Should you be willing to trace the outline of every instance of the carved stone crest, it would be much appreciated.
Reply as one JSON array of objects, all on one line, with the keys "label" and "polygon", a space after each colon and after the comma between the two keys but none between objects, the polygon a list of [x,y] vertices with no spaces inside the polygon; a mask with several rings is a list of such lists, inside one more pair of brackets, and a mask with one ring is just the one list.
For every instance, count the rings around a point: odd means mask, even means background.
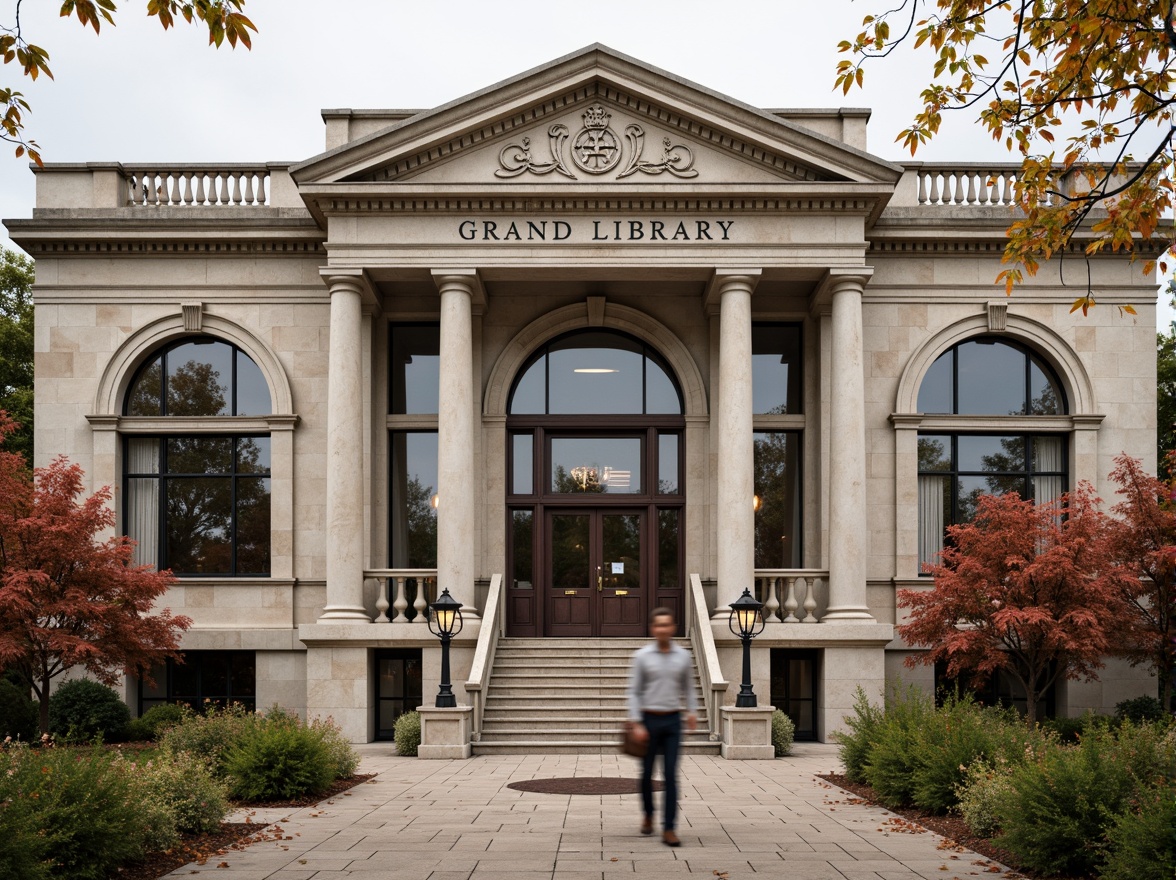
[{"label": "carved stone crest", "polygon": [[603,174],[613,169],[621,161],[621,148],[619,139],[616,134],[608,125],[611,115],[600,104],[592,104],[583,114],[584,126],[577,134],[572,143],[572,160],[578,168],[590,174]]},{"label": "carved stone crest", "polygon": [[630,124],[624,128],[625,148],[616,133],[609,125],[611,115],[600,103],[593,103],[582,114],[584,125],[573,139],[568,127],[559,122],[548,129],[549,160],[538,161],[532,151],[531,137],[524,137],[503,147],[498,158],[500,168],[493,173],[500,178],[513,178],[529,172],[538,175],[545,175],[554,171],[568,178],[578,179],[565,162],[565,146],[569,149],[571,163],[579,170],[591,175],[602,175],[618,167],[627,151],[627,161],[617,179],[626,178],[639,172],[650,175],[669,174],[684,180],[698,176],[692,151],[684,144],[676,144],[668,137],[663,137],[660,157],[647,159],[644,155],[645,130],[639,124]]}]

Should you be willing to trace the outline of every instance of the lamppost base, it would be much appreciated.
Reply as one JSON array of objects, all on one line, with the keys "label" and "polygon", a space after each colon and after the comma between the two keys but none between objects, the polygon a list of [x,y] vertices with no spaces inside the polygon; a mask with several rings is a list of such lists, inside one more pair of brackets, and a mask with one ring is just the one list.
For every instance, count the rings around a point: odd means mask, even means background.
[{"label": "lamppost base", "polygon": [[451,694],[446,695],[440,694],[436,697],[435,704],[435,708],[456,708],[457,704],[455,695]]},{"label": "lamppost base", "polygon": [[757,696],[753,693],[749,694],[740,693],[737,697],[735,704],[736,708],[758,708],[758,703]]},{"label": "lamppost base", "polygon": [[421,742],[418,748],[417,757],[423,759],[466,759],[472,756],[472,747],[471,743],[473,706],[459,706],[455,708],[440,708],[423,706],[418,708],[421,718]]}]

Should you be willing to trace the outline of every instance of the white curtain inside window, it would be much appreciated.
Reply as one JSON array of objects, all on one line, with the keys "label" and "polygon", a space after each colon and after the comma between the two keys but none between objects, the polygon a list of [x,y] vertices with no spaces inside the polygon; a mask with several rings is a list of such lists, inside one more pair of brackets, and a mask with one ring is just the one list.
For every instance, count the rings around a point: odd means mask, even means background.
[{"label": "white curtain inside window", "polygon": [[923,571],[925,566],[939,563],[938,555],[943,549],[946,522],[945,515],[949,499],[949,477],[936,475],[919,475],[918,480],[919,512],[918,548],[919,552],[919,571]]},{"label": "white curtain inside window", "polygon": [[[1063,477],[1061,473],[1064,469],[1062,437],[1057,436],[1033,437],[1034,451],[1034,491],[1034,498],[1037,503],[1043,503],[1055,500],[1063,493]],[[1044,474],[1040,472],[1058,472],[1054,474]]]},{"label": "white curtain inside window", "polygon": [[[134,554],[134,563],[140,565],[154,565],[158,564],[159,540],[159,478],[131,477],[128,481],[126,525],[128,536],[137,542]],[[134,438],[129,441],[126,468],[128,474],[159,474],[160,441],[156,438]]]}]

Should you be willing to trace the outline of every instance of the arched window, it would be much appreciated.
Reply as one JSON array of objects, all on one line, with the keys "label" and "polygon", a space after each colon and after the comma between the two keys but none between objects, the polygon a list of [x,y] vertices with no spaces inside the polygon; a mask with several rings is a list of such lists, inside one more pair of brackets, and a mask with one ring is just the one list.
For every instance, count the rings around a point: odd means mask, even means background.
[{"label": "arched window", "polygon": [[[940,424],[934,428],[925,422],[918,435],[919,556],[921,574],[942,552],[946,527],[973,519],[981,495],[1017,492],[1021,497],[1041,501],[1056,499],[1067,489],[1068,467],[1067,435],[1043,419],[1066,414],[1066,399],[1060,382],[1050,367],[1032,351],[1015,343],[992,337],[980,337],[957,344],[938,357],[924,376],[918,395],[919,411]],[[974,424],[977,416],[987,416],[982,426]]]},{"label": "arched window", "polygon": [[154,429],[148,434],[135,432],[124,437],[125,532],[137,542],[136,561],[181,575],[224,576],[270,574],[270,436],[244,430],[235,417],[269,415],[272,408],[268,387],[256,363],[236,346],[215,339],[185,339],[162,348],[140,368],[129,387],[124,406],[126,416],[184,418],[183,430]]},{"label": "arched window", "polygon": [[638,340],[617,331],[578,331],[555,339],[539,349],[521,370],[512,390],[508,411],[512,415],[605,414],[620,415],[663,414],[682,415],[683,407],[677,385],[668,366],[658,354]]},{"label": "arched window", "polygon": [[928,370],[920,386],[918,398],[918,412],[933,414],[984,415],[1057,415],[1065,413],[1066,403],[1060,384],[1049,367],[1032,352],[1014,343],[992,337],[981,337],[955,345],[939,356]]}]

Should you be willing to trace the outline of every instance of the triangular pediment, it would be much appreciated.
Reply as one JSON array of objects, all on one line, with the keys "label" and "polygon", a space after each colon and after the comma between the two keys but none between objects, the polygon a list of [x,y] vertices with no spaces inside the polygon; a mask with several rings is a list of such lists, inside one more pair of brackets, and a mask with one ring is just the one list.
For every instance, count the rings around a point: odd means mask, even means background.
[{"label": "triangular pediment", "polygon": [[795,124],[677,78],[601,46],[596,45],[436,109],[425,111],[293,167],[298,184],[352,183],[459,184],[479,186],[514,183],[573,186],[586,183],[633,184],[762,184],[838,182],[893,183],[901,172],[896,166]]}]

